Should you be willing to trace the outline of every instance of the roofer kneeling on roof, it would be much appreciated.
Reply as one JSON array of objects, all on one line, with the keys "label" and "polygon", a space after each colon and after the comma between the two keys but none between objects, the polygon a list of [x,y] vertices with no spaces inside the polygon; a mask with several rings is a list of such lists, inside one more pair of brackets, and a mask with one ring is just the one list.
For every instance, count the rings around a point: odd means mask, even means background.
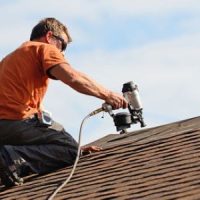
[{"label": "roofer kneeling on roof", "polygon": [[[44,174],[73,164],[76,158],[78,145],[71,135],[58,123],[50,120],[49,116],[42,116],[42,112],[41,103],[46,92],[49,80],[49,78],[61,81],[75,90],[81,93],[93,96],[101,99],[108,103],[115,109],[127,107],[127,103],[123,96],[108,90],[86,75],[74,69],[64,57],[63,53],[71,39],[67,29],[63,24],[54,18],[47,18],[40,21],[33,29],[30,37],[30,41],[25,42],[18,48],[3,59],[0,63],[0,156],[0,176],[2,184],[6,186],[20,185],[23,181],[21,177],[30,173]],[[100,148],[92,146],[86,148],[82,147],[82,150],[98,151]]]}]

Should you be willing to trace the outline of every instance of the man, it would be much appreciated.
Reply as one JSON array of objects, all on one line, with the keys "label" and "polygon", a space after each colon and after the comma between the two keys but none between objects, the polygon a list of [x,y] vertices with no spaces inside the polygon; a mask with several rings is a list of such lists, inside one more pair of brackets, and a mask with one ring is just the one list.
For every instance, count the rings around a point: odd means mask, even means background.
[{"label": "man", "polygon": [[[71,39],[67,29],[63,24],[54,18],[47,18],[40,21],[33,29],[31,34],[30,41],[24,43],[18,48],[3,59],[0,63],[0,156],[0,177],[3,184],[8,187],[22,184],[23,180],[20,176],[24,176],[27,172],[31,171],[35,173],[42,174],[47,173],[65,166],[73,164],[77,154],[77,143],[70,134],[66,132],[62,126],[56,122],[51,120],[47,113],[42,112],[41,104],[47,89],[49,78],[59,80],[77,91],[81,93],[99,98],[111,105],[115,109],[127,107],[127,103],[123,96],[108,90],[86,75],[78,71],[71,67],[68,61],[64,58],[63,53]],[[82,148],[83,151],[91,150],[92,151],[98,151],[98,147],[87,147],[86,149]]]}]

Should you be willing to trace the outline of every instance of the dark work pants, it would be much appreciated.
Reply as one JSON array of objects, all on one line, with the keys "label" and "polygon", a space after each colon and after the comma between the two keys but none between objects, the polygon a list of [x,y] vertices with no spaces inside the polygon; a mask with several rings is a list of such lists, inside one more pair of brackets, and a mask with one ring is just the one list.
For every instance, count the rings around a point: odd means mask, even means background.
[{"label": "dark work pants", "polygon": [[42,174],[50,172],[63,167],[71,165],[74,163],[77,153],[78,145],[71,135],[66,132],[62,126],[54,121],[52,126],[47,127],[38,121],[37,117],[33,117],[35,118],[20,121],[8,120],[0,120],[0,147],[7,151],[14,162],[19,169],[21,166],[28,165],[34,173]]}]

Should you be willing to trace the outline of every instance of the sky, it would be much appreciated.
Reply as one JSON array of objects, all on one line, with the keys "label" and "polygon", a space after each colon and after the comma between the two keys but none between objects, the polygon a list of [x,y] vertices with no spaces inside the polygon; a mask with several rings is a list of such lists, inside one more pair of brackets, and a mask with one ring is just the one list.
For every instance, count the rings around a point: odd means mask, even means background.
[{"label": "sky", "polygon": [[[121,93],[122,85],[127,82],[132,81],[138,85],[140,97],[143,104],[143,116],[148,128],[162,125],[198,116],[200,112],[200,92],[199,85],[200,81],[199,77],[200,71],[200,0],[194,0],[97,0],[39,0],[30,1],[24,0],[0,0],[0,6],[1,10],[0,17],[1,28],[0,47],[0,60],[15,49],[25,41],[29,40],[30,33],[33,27],[41,19],[48,17],[55,17],[67,26],[72,37],[73,41],[68,47],[65,56],[71,65],[76,69],[87,74],[105,87],[115,92]],[[44,100],[44,107],[52,113],[54,119],[62,124],[69,133],[78,139],[79,129],[82,120],[87,114],[96,109],[101,107],[103,101],[94,97],[84,95],[77,92],[62,83],[58,81],[51,81],[48,91]],[[82,145],[86,144],[112,133],[117,133],[112,119],[107,113],[100,113],[86,121],[83,128],[82,137]],[[139,125],[133,125],[128,131],[141,130]],[[127,110],[118,110],[114,113],[123,112],[127,112]]]}]

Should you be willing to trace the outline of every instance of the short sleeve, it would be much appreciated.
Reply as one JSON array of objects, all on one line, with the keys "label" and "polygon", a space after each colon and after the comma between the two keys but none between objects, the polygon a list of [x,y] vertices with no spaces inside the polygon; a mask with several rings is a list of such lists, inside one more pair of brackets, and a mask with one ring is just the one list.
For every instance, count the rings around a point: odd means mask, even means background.
[{"label": "short sleeve", "polygon": [[46,44],[42,45],[40,50],[39,53],[41,63],[44,73],[48,75],[48,73],[46,73],[50,70],[49,69],[56,65],[63,63],[67,63],[67,62],[62,53],[54,46],[50,44]]}]

